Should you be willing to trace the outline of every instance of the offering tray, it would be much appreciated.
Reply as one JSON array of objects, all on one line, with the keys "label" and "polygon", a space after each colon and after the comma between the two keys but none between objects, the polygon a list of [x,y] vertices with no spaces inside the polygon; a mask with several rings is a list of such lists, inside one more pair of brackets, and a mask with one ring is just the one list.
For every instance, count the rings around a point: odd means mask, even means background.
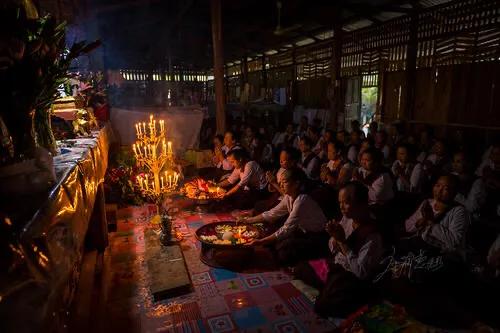
[{"label": "offering tray", "polygon": [[227,191],[224,189],[216,186],[214,182],[206,181],[201,178],[196,178],[186,183],[185,183],[181,190],[181,193],[198,205],[205,205],[217,201],[221,195],[222,195]]},{"label": "offering tray", "polygon": [[200,260],[207,265],[214,267],[232,268],[237,269],[250,261],[254,251],[254,247],[246,244],[251,241],[260,237],[261,232],[256,226],[238,223],[234,221],[222,221],[208,224],[201,227],[196,231],[195,235],[201,244]]}]

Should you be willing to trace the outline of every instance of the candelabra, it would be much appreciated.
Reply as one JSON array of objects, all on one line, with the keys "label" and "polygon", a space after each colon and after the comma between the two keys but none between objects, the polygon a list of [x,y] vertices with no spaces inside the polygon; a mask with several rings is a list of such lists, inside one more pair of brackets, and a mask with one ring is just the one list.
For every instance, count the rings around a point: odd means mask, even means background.
[{"label": "candelabra", "polygon": [[171,141],[166,142],[166,133],[164,120],[156,121],[151,114],[148,125],[144,122],[135,124],[137,140],[132,147],[138,166],[142,167],[148,170],[144,175],[137,176],[137,182],[143,195],[152,199],[157,205],[157,219],[159,219],[159,209],[162,199],[165,194],[173,192],[177,187],[179,175],[176,171],[173,171],[174,165],[174,161]]}]

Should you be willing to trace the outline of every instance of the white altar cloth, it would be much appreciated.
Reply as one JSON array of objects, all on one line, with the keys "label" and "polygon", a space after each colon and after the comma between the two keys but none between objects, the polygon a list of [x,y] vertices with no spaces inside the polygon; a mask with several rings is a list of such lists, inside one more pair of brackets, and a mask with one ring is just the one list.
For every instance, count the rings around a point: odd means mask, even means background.
[{"label": "white altar cloth", "polygon": [[136,141],[136,132],[134,124],[138,122],[144,122],[148,123],[150,114],[153,114],[156,120],[164,119],[166,128],[167,140],[172,141],[174,150],[181,153],[187,149],[197,149],[199,144],[199,135],[203,119],[203,113],[201,107],[195,106],[187,107],[134,107],[130,109],[112,108],[111,113],[111,122],[115,133],[120,139],[121,145],[130,145]]}]

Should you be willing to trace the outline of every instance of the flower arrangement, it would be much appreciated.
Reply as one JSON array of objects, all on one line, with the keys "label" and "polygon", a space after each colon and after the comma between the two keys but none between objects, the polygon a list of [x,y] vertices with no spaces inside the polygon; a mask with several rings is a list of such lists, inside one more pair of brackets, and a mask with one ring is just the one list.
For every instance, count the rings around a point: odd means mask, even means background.
[{"label": "flower arrangement", "polygon": [[107,196],[107,200],[114,201],[121,205],[140,205],[144,203],[144,201],[136,182],[137,176],[143,175],[141,171],[137,166],[133,155],[128,150],[120,150],[110,161],[111,164],[106,174],[105,181],[105,186],[108,193]]},{"label": "flower arrangement", "polygon": [[0,5],[0,20],[7,28],[0,38],[0,81],[5,88],[0,91],[0,98],[3,104],[0,110],[0,116],[8,129],[14,148],[14,153],[11,157],[14,161],[23,159],[32,156],[35,147],[44,147],[55,155],[56,151],[55,141],[51,127],[51,106],[59,96],[59,89],[71,76],[70,72],[72,61],[84,54],[88,53],[100,45],[100,41],[89,43],[85,41],[77,42],[67,49],[65,43],[66,23],[59,23],[51,16],[39,17],[34,6],[30,0],[19,1],[7,1]]}]

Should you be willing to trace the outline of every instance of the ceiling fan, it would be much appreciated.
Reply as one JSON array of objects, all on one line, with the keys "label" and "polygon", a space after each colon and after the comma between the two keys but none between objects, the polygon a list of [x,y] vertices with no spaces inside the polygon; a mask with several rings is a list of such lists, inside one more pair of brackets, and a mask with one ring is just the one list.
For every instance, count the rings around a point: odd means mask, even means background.
[{"label": "ceiling fan", "polygon": [[278,36],[284,35],[288,33],[296,30],[301,28],[303,26],[300,24],[295,24],[288,27],[282,27],[281,24],[281,10],[283,5],[281,0],[277,0],[276,4],[278,12],[278,16],[277,25],[273,33]]}]

